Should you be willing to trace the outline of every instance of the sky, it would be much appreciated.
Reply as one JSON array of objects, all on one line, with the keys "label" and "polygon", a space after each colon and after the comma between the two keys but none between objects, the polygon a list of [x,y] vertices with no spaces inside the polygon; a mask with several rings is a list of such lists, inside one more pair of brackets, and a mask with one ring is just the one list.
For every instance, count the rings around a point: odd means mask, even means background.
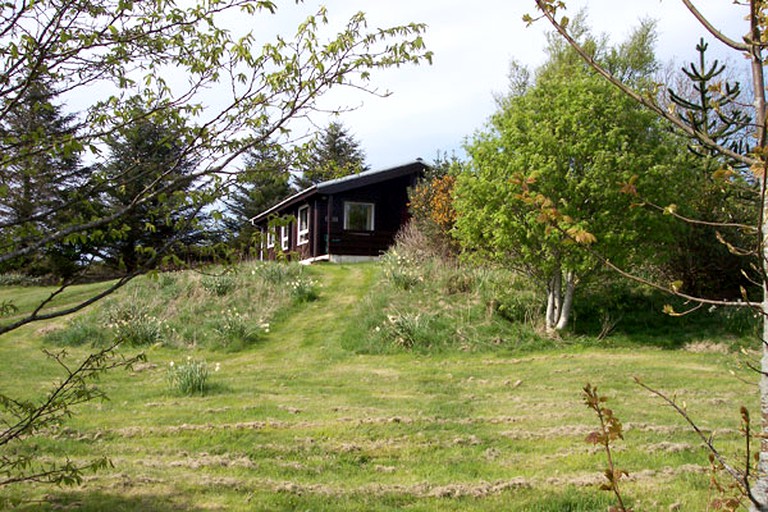
[{"label": "sky", "polygon": [[[333,120],[341,122],[358,141],[367,156],[367,163],[376,170],[420,158],[433,161],[439,152],[463,156],[462,146],[467,137],[483,127],[495,110],[494,94],[506,91],[509,62],[514,59],[532,69],[544,62],[545,33],[551,29],[545,19],[528,28],[522,20],[524,13],[536,14],[534,0],[476,0],[472,2],[453,0],[389,0],[383,1],[327,0],[323,2],[306,0],[301,4],[289,6],[278,23],[287,28],[292,16],[308,15],[322,4],[327,6],[331,23],[342,23],[357,11],[364,11],[370,27],[383,27],[421,21],[429,26],[424,37],[428,49],[435,53],[432,65],[410,66],[374,72],[371,81],[377,89],[392,92],[388,98],[333,92],[325,101],[358,108],[337,118],[317,119],[321,125]],[[588,23],[595,34],[605,34],[613,44],[624,41],[641,19],[650,18],[658,21],[657,55],[662,62],[674,61],[680,67],[696,57],[695,45],[703,35],[721,59],[741,64],[741,56],[729,52],[711,37],[688,12],[680,0],[567,0],[567,15],[572,18],[581,9],[586,9]],[[744,7],[734,6],[732,0],[694,0],[694,4],[717,26],[730,36],[739,40],[746,31]]]}]

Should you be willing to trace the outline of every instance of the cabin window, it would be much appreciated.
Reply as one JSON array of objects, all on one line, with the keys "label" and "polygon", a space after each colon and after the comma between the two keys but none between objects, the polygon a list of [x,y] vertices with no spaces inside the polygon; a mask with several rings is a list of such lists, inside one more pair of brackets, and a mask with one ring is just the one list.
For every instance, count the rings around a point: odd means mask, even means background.
[{"label": "cabin window", "polygon": [[287,226],[281,226],[280,231],[281,229],[281,246],[282,250],[287,251],[289,248],[289,227]]},{"label": "cabin window", "polygon": [[344,202],[344,229],[352,231],[374,231],[374,203],[350,202]]},{"label": "cabin window", "polygon": [[269,248],[273,248],[275,245],[275,235],[274,228],[268,228],[267,230],[266,243],[266,247]]},{"label": "cabin window", "polygon": [[307,244],[309,240],[309,206],[304,206],[298,209],[297,236],[297,245]]}]

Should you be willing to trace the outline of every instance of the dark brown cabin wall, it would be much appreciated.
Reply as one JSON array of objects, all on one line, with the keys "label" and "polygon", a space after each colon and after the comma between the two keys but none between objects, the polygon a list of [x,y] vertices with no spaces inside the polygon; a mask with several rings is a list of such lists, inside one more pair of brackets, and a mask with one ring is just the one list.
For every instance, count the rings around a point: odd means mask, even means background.
[{"label": "dark brown cabin wall", "polygon": [[[407,218],[407,189],[412,183],[411,177],[405,176],[396,179],[333,195],[332,206],[333,211],[330,228],[330,254],[343,254],[361,256],[378,256],[387,250],[393,243],[396,234]],[[374,203],[374,232],[345,231],[343,227],[344,223],[344,205],[346,201]]]}]

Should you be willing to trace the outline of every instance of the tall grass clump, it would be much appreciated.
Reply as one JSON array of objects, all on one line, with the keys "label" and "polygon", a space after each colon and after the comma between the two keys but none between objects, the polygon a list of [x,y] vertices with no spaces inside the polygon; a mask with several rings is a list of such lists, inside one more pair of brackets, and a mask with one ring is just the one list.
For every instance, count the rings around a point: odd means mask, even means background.
[{"label": "tall grass clump", "polygon": [[214,296],[222,297],[234,290],[238,283],[237,277],[230,272],[227,272],[222,274],[204,276],[200,282],[201,286],[209,293]]},{"label": "tall grass clump", "polygon": [[217,341],[218,347],[230,350],[239,350],[252,343],[257,342],[261,335],[269,332],[269,324],[262,321],[254,321],[246,314],[241,313],[238,309],[233,307],[221,312],[216,319],[213,329],[217,336]]},{"label": "tall grass clump", "polygon": [[305,275],[299,275],[288,283],[291,295],[296,303],[310,302],[319,299],[319,293],[318,289],[319,283],[310,277]]},{"label": "tall grass clump", "polygon": [[44,342],[50,344],[62,346],[75,346],[88,345],[94,347],[102,347],[108,344],[109,338],[105,329],[96,322],[92,321],[89,317],[82,316],[78,316],[68,321],[64,327],[47,331],[44,336]]},{"label": "tall grass clump", "polygon": [[296,263],[274,262],[260,262],[255,264],[252,268],[252,273],[258,276],[266,283],[272,285],[282,285],[296,279],[302,275],[304,271],[304,267]]},{"label": "tall grass clump", "polygon": [[129,300],[111,304],[106,313],[107,318],[106,327],[111,330],[115,342],[135,346],[148,346],[160,342],[163,338],[163,325],[160,319],[150,313],[148,308],[136,301]]},{"label": "tall grass clump", "polygon": [[[169,364],[167,374],[167,380],[171,391],[187,396],[196,395],[205,395],[209,390],[209,384],[208,379],[210,374],[207,362],[200,360],[195,360],[188,356],[186,361],[177,364],[173,360]],[[218,371],[219,367],[218,364],[213,370]]]}]

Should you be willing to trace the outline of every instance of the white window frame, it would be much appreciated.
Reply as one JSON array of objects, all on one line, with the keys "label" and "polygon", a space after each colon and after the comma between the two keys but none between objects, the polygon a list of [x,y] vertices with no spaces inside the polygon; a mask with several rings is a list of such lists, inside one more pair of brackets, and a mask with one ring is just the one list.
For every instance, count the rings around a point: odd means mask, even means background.
[{"label": "white window frame", "polygon": [[281,249],[286,252],[289,248],[289,226],[280,226]]},{"label": "white window frame", "polygon": [[267,227],[266,241],[266,245],[267,249],[272,248],[275,246],[275,235],[274,228]]},{"label": "white window frame", "polygon": [[367,231],[371,232],[375,230],[375,204],[368,202],[345,201],[344,204],[344,209],[343,230],[351,230],[349,226],[349,218],[350,208],[354,206],[361,206],[370,207],[370,215],[367,221],[366,229],[354,231]]},{"label": "white window frame", "polygon": [[[309,230],[310,232],[309,223],[309,207],[310,206],[306,205],[299,208],[297,214],[297,246],[302,245],[309,243]],[[302,219],[302,215],[305,213],[304,219]]]}]

